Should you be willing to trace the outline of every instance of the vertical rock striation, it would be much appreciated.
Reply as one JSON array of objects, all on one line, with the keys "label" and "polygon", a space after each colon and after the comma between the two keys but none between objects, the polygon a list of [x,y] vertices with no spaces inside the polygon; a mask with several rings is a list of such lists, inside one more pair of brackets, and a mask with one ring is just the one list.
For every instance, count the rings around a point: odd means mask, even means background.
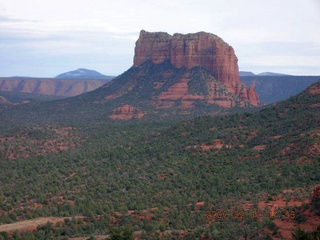
[{"label": "vertical rock striation", "polygon": [[259,105],[260,103],[258,95],[253,87],[247,88],[244,85],[241,81],[239,75],[238,60],[234,52],[233,48],[216,35],[204,32],[200,32],[192,34],[179,34],[177,33],[172,36],[163,32],[154,32],[152,33],[142,30],[136,43],[134,61],[134,66],[138,66],[149,60],[155,64],[159,64],[165,61],[170,61],[172,65],[178,68],[182,68],[191,69],[195,67],[201,67],[209,71],[218,82],[224,83],[229,92],[239,96],[242,100],[246,101],[255,106]]}]

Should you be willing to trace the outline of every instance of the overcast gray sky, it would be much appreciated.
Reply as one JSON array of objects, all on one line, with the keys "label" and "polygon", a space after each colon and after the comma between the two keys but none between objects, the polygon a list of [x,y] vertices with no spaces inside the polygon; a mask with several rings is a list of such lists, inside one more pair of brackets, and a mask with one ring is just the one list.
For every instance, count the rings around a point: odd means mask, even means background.
[{"label": "overcast gray sky", "polygon": [[134,48],[141,29],[148,31],[164,31],[170,34],[179,33],[192,33],[204,31],[216,34],[233,47],[238,57],[240,70],[257,73],[269,71],[298,75],[320,75],[320,0],[157,0],[93,0],[87,1],[77,0],[0,0],[0,76],[20,76],[53,77],[61,73],[79,68],[86,68],[96,70],[107,75],[119,75],[131,67],[133,63]]}]

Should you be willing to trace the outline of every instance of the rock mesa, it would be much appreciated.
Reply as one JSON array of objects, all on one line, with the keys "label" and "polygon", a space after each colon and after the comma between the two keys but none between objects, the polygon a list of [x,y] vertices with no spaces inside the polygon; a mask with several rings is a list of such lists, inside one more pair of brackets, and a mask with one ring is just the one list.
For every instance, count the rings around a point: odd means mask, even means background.
[{"label": "rock mesa", "polygon": [[174,67],[181,68],[191,69],[195,67],[201,67],[209,71],[216,80],[226,85],[229,92],[234,94],[243,100],[255,106],[259,105],[260,103],[258,95],[254,87],[246,88],[239,78],[238,60],[233,49],[233,48],[216,35],[204,32],[200,32],[192,34],[181,34],[177,33],[172,36],[167,33],[161,32],[154,32],[152,33],[142,30],[136,43],[134,61],[134,66],[138,66],[147,61],[151,61],[155,64],[159,64],[165,61],[169,61]]}]

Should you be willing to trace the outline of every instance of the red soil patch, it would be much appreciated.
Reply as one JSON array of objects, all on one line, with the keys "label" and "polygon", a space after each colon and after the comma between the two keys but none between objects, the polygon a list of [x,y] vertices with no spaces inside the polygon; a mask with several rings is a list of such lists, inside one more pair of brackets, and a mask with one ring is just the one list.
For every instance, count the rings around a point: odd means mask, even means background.
[{"label": "red soil patch", "polygon": [[320,227],[320,216],[315,216],[314,213],[310,212],[310,210],[307,210],[303,212],[303,213],[306,218],[306,222],[299,224],[293,219],[289,218],[285,219],[278,219],[274,220],[274,222],[279,229],[278,231],[280,234],[282,238],[280,239],[292,239],[292,232],[298,228],[300,228],[309,231],[314,231],[319,225]]},{"label": "red soil patch", "polygon": [[183,100],[181,103],[181,108],[190,108],[194,107],[194,101],[187,100]]},{"label": "red soil patch", "polygon": [[[292,239],[292,232],[299,228],[310,231],[314,231],[320,224],[320,216],[316,216],[314,212],[309,209],[311,208],[301,208],[302,204],[306,204],[307,205],[311,203],[311,199],[306,198],[301,201],[293,200],[287,201],[283,199],[275,200],[277,201],[263,202],[259,202],[259,209],[262,210],[266,207],[270,209],[268,211],[277,212],[280,216],[273,221],[279,229],[276,231],[280,234],[280,238],[276,238],[272,236],[272,231],[265,229],[273,239]],[[281,217],[281,211],[287,207],[292,207],[296,206],[298,210],[294,211],[294,215],[298,214],[299,212],[303,211],[302,214],[306,217],[306,222],[299,224],[294,218],[291,214],[290,217]],[[298,188],[296,189],[286,189],[278,196],[281,197],[285,194],[288,194],[293,196],[301,193],[295,193],[298,191],[302,191],[305,189]],[[316,187],[313,192],[313,196],[317,196],[318,190],[320,199],[320,187]]]},{"label": "red soil patch", "polygon": [[283,193],[294,193],[294,190],[292,189],[286,189],[281,192]]},{"label": "red soil patch", "polygon": [[104,98],[104,100],[108,101],[109,100],[115,99],[122,96],[123,94],[124,93],[120,94],[122,93],[118,94],[112,94]]},{"label": "red soil patch", "polygon": [[258,145],[252,148],[257,151],[261,151],[266,149],[266,145]]},{"label": "red soil patch", "polygon": [[312,144],[309,148],[309,152],[317,156],[320,156],[320,145],[317,143]]},{"label": "red soil patch", "polygon": [[313,104],[309,106],[312,108],[320,108],[320,103],[316,103],[318,104]]},{"label": "red soil patch", "polygon": [[26,100],[25,101],[13,103],[13,105],[17,106],[15,105],[21,105],[30,103],[32,101]]},{"label": "red soil patch", "polygon": [[320,186],[316,186],[318,187],[314,188],[313,193],[313,200],[316,201],[320,200]]},{"label": "red soil patch", "polygon": [[0,136],[0,143],[3,147],[0,147],[0,151],[2,152],[6,159],[13,160],[20,158],[27,158],[35,156],[44,155],[51,153],[58,153],[62,151],[67,151],[75,148],[85,140],[71,131],[75,130],[71,127],[55,128],[52,126],[46,126],[44,127],[35,128],[31,130],[31,134],[33,130],[35,131],[43,132],[44,136],[40,135],[37,137],[29,135],[30,133],[21,131],[13,136]]},{"label": "red soil patch", "polygon": [[183,230],[165,230],[164,232],[160,234],[160,238],[163,239],[167,239],[169,236],[170,240],[172,236],[175,232],[175,234],[179,234],[179,238],[177,239],[184,239],[184,238],[186,235],[187,231]]},{"label": "red soil patch", "polygon": [[320,216],[316,216],[314,213],[309,210],[307,210],[302,213],[304,214],[306,218],[306,222],[304,223],[299,224],[299,227],[306,230],[310,231],[314,231],[319,225],[320,227]]},{"label": "red soil patch", "polygon": [[309,88],[309,93],[312,94],[320,94],[320,88],[315,85]]},{"label": "red soil patch", "polygon": [[287,207],[295,207],[293,206],[300,207],[303,203],[308,204],[310,203],[310,199],[306,199],[302,202],[303,201],[295,201],[293,200],[287,201],[284,199],[280,199],[278,200],[266,202],[266,201],[261,202],[258,204],[258,208],[261,210],[263,210],[266,208],[264,207],[269,207],[271,209],[283,209]]},{"label": "red soil patch", "polygon": [[[281,239],[292,239],[292,231],[296,228],[297,224],[291,220],[285,219],[286,220],[276,219],[278,220],[274,220],[274,223],[279,227],[278,232],[281,236]],[[278,238],[274,238],[272,239],[276,239]]]},{"label": "red soil patch", "polygon": [[164,82],[158,82],[156,86],[153,88],[157,90],[159,89],[163,86]]},{"label": "red soil patch", "polygon": [[204,207],[205,203],[206,202],[198,202],[195,204],[195,208],[196,210],[200,210]]},{"label": "red soil patch", "polygon": [[185,132],[181,133],[181,136],[188,136],[189,134],[189,132]]},{"label": "red soil patch", "polygon": [[254,205],[252,202],[248,202],[244,204],[243,205],[244,210],[248,211],[249,210],[253,209]]},{"label": "red soil patch", "polygon": [[108,117],[112,119],[125,120],[129,120],[134,118],[139,119],[141,119],[144,115],[144,114],[141,109],[136,108],[128,104],[124,105],[124,106],[114,109],[113,114]]},{"label": "red soil patch", "polygon": [[166,172],[162,172],[158,174],[158,178],[163,179],[166,177],[167,173]]},{"label": "red soil patch", "polygon": [[278,139],[282,137],[282,135],[275,135],[277,136],[273,136],[270,138],[274,139]]},{"label": "red soil patch", "polygon": [[[104,240],[109,238],[109,235],[95,235],[95,237],[94,235],[95,239],[100,240]],[[68,238],[68,240],[86,240],[90,237],[77,237],[75,238]]]},{"label": "red soil patch", "polygon": [[194,149],[199,148],[204,151],[208,151],[212,149],[221,150],[219,149],[225,148],[229,149],[232,148],[232,145],[228,144],[224,144],[221,139],[217,139],[213,141],[213,144],[208,143],[192,146],[187,146],[186,148],[187,150],[192,149]]}]

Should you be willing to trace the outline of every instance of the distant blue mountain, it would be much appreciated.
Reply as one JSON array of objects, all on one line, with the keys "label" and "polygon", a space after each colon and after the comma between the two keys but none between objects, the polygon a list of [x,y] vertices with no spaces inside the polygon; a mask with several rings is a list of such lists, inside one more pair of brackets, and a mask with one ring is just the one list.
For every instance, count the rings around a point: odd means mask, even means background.
[{"label": "distant blue mountain", "polygon": [[254,72],[246,71],[239,71],[239,75],[242,76],[289,76],[291,75],[279,73],[269,72],[265,72],[257,74],[252,73]]},{"label": "distant blue mountain", "polygon": [[246,71],[239,71],[239,75],[242,76],[254,76],[256,75],[252,72]]},{"label": "distant blue mountain", "polygon": [[107,76],[100,73],[94,70],[85,69],[83,68],[79,68],[79,69],[60,74],[54,78],[63,79],[99,79],[110,80],[114,78],[114,76]]},{"label": "distant blue mountain", "polygon": [[254,86],[259,96],[261,101],[268,104],[281,101],[286,99],[301,92],[311,85],[319,80],[320,76],[296,76],[281,74],[275,74],[265,73],[267,74],[249,75],[240,75],[241,80],[248,86]]},{"label": "distant blue mountain", "polygon": [[279,73],[268,72],[264,72],[262,73],[256,74],[259,76],[289,76],[291,75]]}]

